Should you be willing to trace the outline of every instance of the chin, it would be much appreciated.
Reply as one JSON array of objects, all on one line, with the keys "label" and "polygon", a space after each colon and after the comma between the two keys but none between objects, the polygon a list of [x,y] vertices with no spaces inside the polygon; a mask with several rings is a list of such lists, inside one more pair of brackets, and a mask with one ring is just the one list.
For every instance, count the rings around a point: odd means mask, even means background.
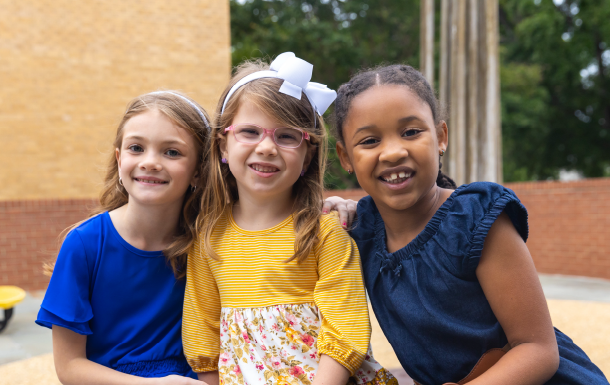
[{"label": "chin", "polygon": [[381,194],[376,196],[371,195],[378,206],[381,204],[392,210],[401,211],[408,209],[414,205],[415,201],[411,195],[411,194],[404,193],[390,196],[385,194]]}]

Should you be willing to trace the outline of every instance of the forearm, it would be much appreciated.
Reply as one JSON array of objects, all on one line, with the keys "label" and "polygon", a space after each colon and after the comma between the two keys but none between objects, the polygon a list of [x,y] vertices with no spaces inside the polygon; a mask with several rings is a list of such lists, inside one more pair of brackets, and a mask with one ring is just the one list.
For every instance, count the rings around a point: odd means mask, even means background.
[{"label": "forearm", "polygon": [[197,373],[198,377],[199,380],[204,382],[209,385],[219,385],[219,372],[217,371],[209,371],[211,372],[207,372]]},{"label": "forearm", "polygon": [[324,354],[321,354],[319,365],[312,385],[343,385],[347,383],[350,374],[348,370],[342,365],[329,356]]},{"label": "forearm", "polygon": [[548,346],[540,343],[523,343],[512,348],[506,355],[493,366],[478,378],[470,382],[469,385],[483,385],[487,384],[500,385],[535,385],[542,384],[549,380],[556,372],[559,364],[559,357],[556,345],[548,344]]},{"label": "forearm", "polygon": [[60,381],[63,385],[151,385],[154,380],[126,374],[93,362],[85,358],[80,357],[69,360],[60,364],[57,361],[55,365],[58,377]]}]

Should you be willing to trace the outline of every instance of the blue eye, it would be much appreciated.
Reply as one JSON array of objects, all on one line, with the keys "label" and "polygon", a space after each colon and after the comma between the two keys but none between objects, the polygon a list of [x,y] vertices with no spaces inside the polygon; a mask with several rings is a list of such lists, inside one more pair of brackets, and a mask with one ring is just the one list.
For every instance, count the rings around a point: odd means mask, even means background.
[{"label": "blue eye", "polygon": [[134,144],[129,146],[128,149],[135,152],[143,152],[144,150],[140,145]]},{"label": "blue eye", "polygon": [[176,157],[181,155],[179,151],[175,150],[171,149],[173,150],[168,150],[167,149],[166,154],[171,157]]}]

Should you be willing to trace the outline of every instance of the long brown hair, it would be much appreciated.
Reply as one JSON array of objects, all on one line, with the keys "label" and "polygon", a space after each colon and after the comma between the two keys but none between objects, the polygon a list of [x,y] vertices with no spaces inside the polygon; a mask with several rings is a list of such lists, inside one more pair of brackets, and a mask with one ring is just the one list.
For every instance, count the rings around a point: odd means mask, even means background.
[{"label": "long brown hair", "polygon": [[311,139],[308,145],[317,147],[306,173],[292,186],[295,203],[293,214],[295,233],[294,255],[285,262],[289,262],[295,259],[300,263],[306,259],[317,242],[320,226],[321,204],[323,197],[323,179],[326,163],[327,137],[323,119],[316,113],[304,92],[300,100],[278,92],[284,80],[273,78],[263,78],[252,81],[237,89],[226,104],[225,111],[221,114],[223,103],[231,87],[241,79],[252,73],[269,69],[269,65],[261,60],[244,62],[235,69],[235,73],[219,100],[212,132],[210,153],[205,172],[208,178],[202,200],[202,211],[197,222],[202,231],[205,251],[212,258],[219,258],[211,246],[211,238],[214,228],[222,216],[238,199],[236,180],[231,173],[227,164],[221,163],[221,155],[219,144],[224,128],[230,126],[243,100],[247,100],[254,104],[264,113],[275,118],[282,126],[299,128],[309,132]]},{"label": "long brown hair", "polygon": [[[65,229],[60,235],[60,243],[64,240],[68,233],[90,218],[104,212],[114,210],[128,203],[128,193],[119,182],[118,164],[114,149],[122,147],[124,125],[133,117],[150,110],[157,110],[164,114],[177,125],[185,129],[193,138],[197,151],[197,179],[195,191],[187,189],[177,230],[173,241],[163,252],[176,277],[181,278],[185,276],[186,259],[188,251],[198,234],[197,217],[201,208],[201,200],[206,179],[203,170],[207,156],[209,137],[209,129],[199,112],[203,113],[207,121],[210,121],[204,109],[191,99],[175,91],[148,93],[135,98],[129,103],[118,127],[107,167],[102,190],[99,199],[99,204],[89,214],[88,218]],[[44,269],[46,275],[52,275],[55,261],[45,264]],[[200,110],[195,110],[194,106]]]}]

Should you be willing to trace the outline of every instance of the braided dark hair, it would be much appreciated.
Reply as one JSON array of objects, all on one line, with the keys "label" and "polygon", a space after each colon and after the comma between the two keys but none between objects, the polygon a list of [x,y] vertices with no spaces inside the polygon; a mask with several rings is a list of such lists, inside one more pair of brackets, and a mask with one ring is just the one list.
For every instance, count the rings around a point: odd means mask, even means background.
[{"label": "braided dark hair", "polygon": [[[348,82],[340,86],[338,90],[333,114],[334,122],[334,135],[338,142],[344,143],[343,130],[343,126],[348,115],[350,106],[353,99],[358,95],[375,85],[403,85],[407,87],[418,96],[421,100],[429,105],[432,112],[433,119],[435,124],[439,124],[442,120],[438,101],[432,88],[423,75],[418,71],[412,67],[407,65],[390,65],[388,66],[382,66],[362,71],[358,73]],[[457,187],[455,182],[441,171],[442,165],[439,160],[439,171],[436,182],[437,185],[442,188],[454,189]]]}]

